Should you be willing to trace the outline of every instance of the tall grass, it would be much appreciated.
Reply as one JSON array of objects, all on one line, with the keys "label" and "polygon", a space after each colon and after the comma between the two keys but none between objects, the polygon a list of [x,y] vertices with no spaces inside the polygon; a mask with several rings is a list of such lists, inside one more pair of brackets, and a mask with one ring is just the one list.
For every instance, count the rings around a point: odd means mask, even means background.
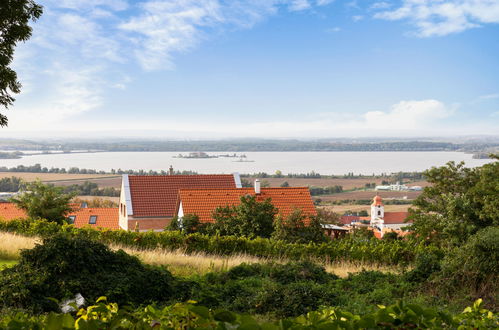
[{"label": "tall grass", "polygon": [[[110,245],[113,250],[123,249],[128,254],[136,256],[143,262],[147,264],[166,266],[175,276],[189,276],[195,274],[203,274],[214,271],[223,271],[244,263],[250,264],[255,263],[275,262],[282,263],[290,261],[286,259],[264,258],[241,254],[228,256],[222,255],[209,254],[198,252],[189,254],[182,250],[176,250],[172,251],[159,248],[153,249],[139,249],[115,245]],[[0,259],[7,260],[15,260],[19,258],[20,250],[33,248],[36,243],[40,242],[39,238],[27,237],[15,234],[0,232]],[[355,273],[365,270],[376,270],[384,272],[398,273],[402,268],[394,266],[387,266],[364,263],[355,263],[343,261],[328,263],[317,261],[317,263],[323,264],[328,272],[333,273],[341,277],[346,277],[350,273]]]},{"label": "tall grass", "polygon": [[37,238],[21,236],[16,234],[0,232],[0,259],[7,260],[15,260],[19,258],[20,252],[23,249],[29,249],[33,248],[35,244],[39,241]]}]

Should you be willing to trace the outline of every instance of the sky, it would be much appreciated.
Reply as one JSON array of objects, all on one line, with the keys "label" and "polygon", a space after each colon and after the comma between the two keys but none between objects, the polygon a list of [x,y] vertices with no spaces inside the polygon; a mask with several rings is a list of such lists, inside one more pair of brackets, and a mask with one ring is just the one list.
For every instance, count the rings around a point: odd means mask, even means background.
[{"label": "sky", "polygon": [[14,106],[4,112],[9,118],[9,128],[0,128],[0,137],[131,137],[197,139],[247,137],[286,138],[456,136],[499,133],[499,0],[400,0],[396,1],[360,0],[136,0],[38,0],[44,7],[44,14],[33,26],[33,38],[17,47],[13,64],[23,86]]}]

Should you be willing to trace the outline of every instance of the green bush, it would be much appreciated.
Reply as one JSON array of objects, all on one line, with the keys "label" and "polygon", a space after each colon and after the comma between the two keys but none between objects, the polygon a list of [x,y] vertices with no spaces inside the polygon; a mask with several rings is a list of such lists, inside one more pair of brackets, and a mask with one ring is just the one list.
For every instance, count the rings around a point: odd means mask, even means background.
[{"label": "green bush", "polygon": [[88,301],[92,303],[100,296],[104,294],[120,304],[137,304],[150,303],[154,301],[170,301],[180,295],[182,298],[182,292],[177,292],[175,280],[167,270],[143,265],[136,257],[130,256],[121,250],[116,252],[110,250],[107,246],[95,241],[78,238],[70,238],[60,235],[44,240],[43,245],[37,245],[34,249],[22,251],[20,261],[16,266],[3,270],[0,277],[0,306],[27,309],[37,312],[58,310],[57,304],[47,298],[53,298],[60,300],[74,297],[78,292]]},{"label": "green bush", "polygon": [[442,270],[435,281],[441,287],[451,295],[464,290],[476,297],[481,296],[486,297],[490,300],[496,302],[499,295],[499,227],[489,227],[479,231],[475,235],[471,236],[467,242],[461,246],[453,249],[445,256],[442,262]]},{"label": "green bush", "polygon": [[149,306],[136,310],[120,309],[116,303],[107,303],[105,298],[101,298],[97,305],[80,310],[75,318],[69,314],[58,314],[52,313],[35,317],[24,313],[13,313],[0,319],[0,329],[41,329],[45,330],[60,329],[86,329],[90,330],[105,329],[120,329],[124,328],[143,329],[155,328],[160,329],[277,329],[285,330],[344,329],[408,329],[412,328],[421,329],[431,328],[436,329],[482,329],[497,328],[499,324],[498,315],[483,308],[481,300],[476,301],[471,307],[467,307],[463,312],[455,315],[412,304],[405,304],[401,302],[388,306],[379,306],[377,310],[365,315],[358,315],[336,308],[329,308],[307,313],[299,317],[275,320],[271,322],[267,321],[260,321],[246,314],[238,314],[224,310],[211,310],[203,306],[188,304],[177,304],[160,309],[155,306]]}]

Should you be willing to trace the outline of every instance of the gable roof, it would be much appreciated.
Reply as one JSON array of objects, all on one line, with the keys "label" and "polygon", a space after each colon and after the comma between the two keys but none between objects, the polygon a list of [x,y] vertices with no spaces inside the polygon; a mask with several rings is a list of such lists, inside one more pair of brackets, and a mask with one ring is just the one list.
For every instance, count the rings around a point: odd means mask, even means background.
[{"label": "gable roof", "polygon": [[[72,213],[68,216],[75,216],[74,223],[75,227],[80,228],[87,226],[94,227],[98,227],[110,229],[115,230],[120,229],[119,224],[119,215],[118,208],[82,208]],[[89,221],[91,216],[97,216],[95,224],[90,224]]]},{"label": "gable roof", "polygon": [[408,217],[409,213],[407,212],[385,212],[384,214],[383,221],[384,219],[384,224],[401,224],[405,223],[405,219]]},{"label": "gable roof", "polygon": [[179,198],[177,202],[177,214],[181,203],[184,214],[195,214],[199,216],[200,222],[204,223],[209,222],[214,222],[211,216],[213,211],[218,207],[232,206],[239,205],[241,196],[249,195],[256,196],[256,201],[263,202],[270,197],[272,203],[278,210],[280,215],[284,217],[288,216],[296,209],[301,209],[305,215],[309,216],[316,215],[316,210],[311,197],[308,187],[294,187],[292,188],[261,188],[261,194],[255,194],[254,188],[220,189],[181,189],[179,192]]},{"label": "gable roof", "polygon": [[[115,230],[119,228],[119,217],[118,208],[79,208],[67,215],[69,216],[75,216],[74,226],[80,228],[86,226],[107,228]],[[0,203],[0,220],[9,221],[17,219],[24,219],[29,217],[24,210],[17,208],[14,203],[6,202],[8,203]],[[91,215],[97,216],[96,224],[89,224],[89,219]]]},{"label": "gable roof", "polygon": [[129,175],[128,178],[132,208],[134,217],[173,217],[175,212],[176,203],[178,198],[178,193],[179,189],[188,189],[211,188],[227,189],[236,188],[236,179],[234,174],[227,175],[176,175],[154,176],[141,176]]}]

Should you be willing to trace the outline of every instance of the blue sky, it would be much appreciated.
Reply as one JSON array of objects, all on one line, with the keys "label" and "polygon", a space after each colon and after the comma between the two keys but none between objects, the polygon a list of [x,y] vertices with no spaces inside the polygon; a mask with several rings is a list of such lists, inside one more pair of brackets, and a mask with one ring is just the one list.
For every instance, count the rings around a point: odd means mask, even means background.
[{"label": "blue sky", "polygon": [[7,111],[10,123],[8,128],[0,130],[0,136],[30,137],[35,136],[130,136],[180,138],[266,137],[287,138],[291,137],[312,138],[376,136],[439,136],[485,134],[497,134],[499,125],[499,0],[403,0],[399,1],[259,0],[186,0],[170,1],[148,0],[39,0],[46,10],[43,16],[35,25],[32,39],[18,47],[14,64],[24,87],[13,108]]}]

